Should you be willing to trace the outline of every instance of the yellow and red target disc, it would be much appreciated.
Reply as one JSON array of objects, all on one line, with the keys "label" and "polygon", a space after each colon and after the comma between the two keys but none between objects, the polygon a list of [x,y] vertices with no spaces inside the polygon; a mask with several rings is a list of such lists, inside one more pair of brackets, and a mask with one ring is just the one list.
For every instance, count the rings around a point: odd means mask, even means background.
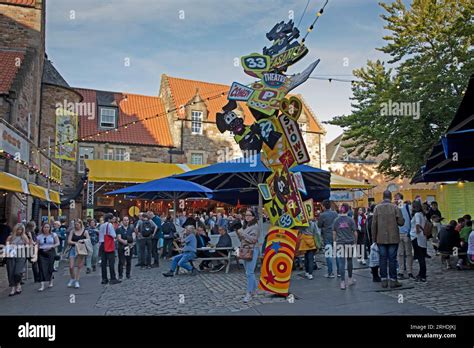
[{"label": "yellow and red target disc", "polygon": [[287,295],[288,293],[297,239],[298,231],[278,227],[274,227],[267,233],[267,239],[260,277],[259,288],[276,294]]}]

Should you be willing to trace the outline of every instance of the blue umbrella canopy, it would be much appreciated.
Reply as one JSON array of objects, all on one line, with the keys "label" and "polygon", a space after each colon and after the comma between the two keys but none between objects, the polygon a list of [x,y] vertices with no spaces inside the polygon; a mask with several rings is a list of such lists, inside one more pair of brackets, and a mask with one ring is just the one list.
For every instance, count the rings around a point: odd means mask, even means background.
[{"label": "blue umbrella canopy", "polygon": [[109,195],[115,195],[122,194],[132,196],[136,198],[152,200],[159,199],[168,199],[172,200],[188,198],[197,198],[201,197],[208,198],[212,198],[212,190],[194,182],[169,177],[155,180],[121,189],[106,193]]},{"label": "blue umbrella canopy", "polygon": [[[265,183],[265,180],[272,172],[263,164],[259,155],[248,158],[240,158],[233,161],[219,163],[175,176],[176,178],[180,178],[192,181],[213,189],[213,199],[235,205],[238,201],[242,204],[257,204],[259,196],[258,193],[258,184]],[[321,200],[329,198],[330,194],[330,173],[324,170],[306,165],[300,165],[291,169],[292,172],[301,172],[303,176],[308,195],[302,198],[312,198],[316,200]]]}]

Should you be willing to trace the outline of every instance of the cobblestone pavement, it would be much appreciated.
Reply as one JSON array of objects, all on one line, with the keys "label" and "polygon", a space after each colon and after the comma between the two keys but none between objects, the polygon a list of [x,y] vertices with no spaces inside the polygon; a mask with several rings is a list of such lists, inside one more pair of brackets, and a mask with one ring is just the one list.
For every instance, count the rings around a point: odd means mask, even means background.
[{"label": "cobblestone pavement", "polygon": [[[427,260],[427,283],[420,283],[409,280],[401,280],[404,285],[408,283],[414,287],[401,290],[402,291],[383,292],[385,295],[398,298],[399,294],[402,294],[404,300],[412,303],[416,303],[444,315],[474,315],[474,270],[466,270],[462,271],[456,270],[455,265],[456,261],[452,260],[453,269],[446,269],[446,264],[441,264],[440,257],[435,255],[434,249],[430,249],[429,254],[433,257]],[[414,274],[418,273],[418,263],[414,260]]]},{"label": "cobblestone pavement", "polygon": [[231,270],[227,275],[222,271],[217,274],[213,273],[203,272],[195,276],[181,274],[177,276],[166,278],[161,274],[169,269],[169,263],[162,262],[159,267],[146,270],[132,269],[132,279],[123,281],[122,284],[113,286],[108,285],[95,305],[105,310],[105,315],[179,315],[228,314],[266,303],[285,302],[284,298],[274,297],[268,294],[260,293],[253,299],[251,304],[245,304],[242,300],[245,293],[246,279],[242,269],[237,270],[235,265],[231,265]]}]

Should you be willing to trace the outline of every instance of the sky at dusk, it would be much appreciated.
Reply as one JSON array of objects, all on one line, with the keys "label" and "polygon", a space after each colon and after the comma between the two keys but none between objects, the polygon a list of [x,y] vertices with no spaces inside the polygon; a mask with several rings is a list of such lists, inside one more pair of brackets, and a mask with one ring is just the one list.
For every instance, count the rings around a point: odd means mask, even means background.
[{"label": "sky at dusk", "polygon": [[[278,22],[293,17],[296,25],[299,21],[308,0],[237,0],[47,0],[46,41],[48,57],[71,86],[150,95],[158,94],[161,73],[176,77],[228,84],[234,81],[248,83],[254,81],[251,77],[244,74],[242,68],[234,65],[235,59],[253,52],[261,52],[262,48],[271,44],[264,35]],[[384,23],[380,16],[384,11],[378,4],[378,0],[330,0],[315,28],[305,40],[309,50],[307,56],[288,70],[289,74],[301,72],[316,58],[322,60],[311,76],[351,79],[353,69],[364,66],[369,59],[388,59],[384,54],[375,49],[383,45],[382,37],[387,33],[383,28]],[[291,93],[301,93],[320,121],[326,121],[338,115],[351,113],[351,84],[324,80],[310,79]],[[310,0],[305,16],[298,27],[304,35],[324,0]],[[327,143],[343,131],[336,126],[324,125],[327,131]]]}]

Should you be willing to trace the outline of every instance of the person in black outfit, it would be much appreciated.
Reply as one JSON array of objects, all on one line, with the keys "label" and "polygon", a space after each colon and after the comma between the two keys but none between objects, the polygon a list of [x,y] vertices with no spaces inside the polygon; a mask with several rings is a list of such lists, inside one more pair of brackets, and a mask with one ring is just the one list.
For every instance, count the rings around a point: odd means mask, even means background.
[{"label": "person in black outfit", "polygon": [[[232,247],[232,240],[230,236],[224,227],[219,227],[218,231],[220,235],[219,239],[216,245],[216,248]],[[226,267],[226,263],[222,263],[220,262],[214,266],[211,271],[212,272],[218,272],[222,270],[222,269]],[[222,256],[220,257],[228,256],[229,251],[227,250],[219,250],[215,252],[217,257]]]},{"label": "person in black outfit", "polygon": [[[6,241],[8,237],[11,233],[11,228],[8,226],[7,221],[7,220],[3,218],[1,219],[0,220],[0,245],[6,245]],[[0,267],[3,267],[6,263],[7,258],[2,258],[4,259],[0,260]]]},{"label": "person in black outfit", "polygon": [[438,250],[442,254],[441,259],[445,262],[448,269],[451,268],[450,262],[449,261],[455,247],[458,247],[460,243],[460,239],[459,235],[455,230],[457,223],[455,220],[451,220],[448,225],[442,226],[438,234],[439,244]]},{"label": "person in black outfit", "polygon": [[167,257],[170,258],[174,255],[172,255],[173,251],[173,242],[175,238],[176,234],[176,228],[172,220],[172,216],[167,216],[166,220],[163,224],[162,227],[162,231],[164,240],[162,253],[161,257],[163,258]]},{"label": "person in black outfit", "polygon": [[440,221],[442,218],[442,213],[439,211],[437,202],[436,201],[432,201],[431,203],[431,207],[429,209],[427,215],[426,213],[426,217],[429,221],[435,215],[439,217]]},{"label": "person in black outfit", "polygon": [[118,266],[119,280],[123,280],[123,273],[124,265],[126,268],[126,278],[130,280],[131,274],[131,266],[133,250],[135,239],[134,227],[129,222],[129,216],[123,217],[121,226],[116,230],[118,245],[118,255],[119,261]]},{"label": "person in black outfit", "polygon": [[[202,248],[207,246],[210,240],[205,231],[203,227],[199,227],[198,226],[196,235],[197,243],[197,249]],[[207,258],[212,257],[212,256],[209,251],[205,250],[206,251],[199,251],[198,249],[197,253],[197,257],[200,258]],[[203,260],[199,266],[200,271],[205,269],[203,268],[210,268],[209,264],[211,260],[205,260],[204,262]]]}]

